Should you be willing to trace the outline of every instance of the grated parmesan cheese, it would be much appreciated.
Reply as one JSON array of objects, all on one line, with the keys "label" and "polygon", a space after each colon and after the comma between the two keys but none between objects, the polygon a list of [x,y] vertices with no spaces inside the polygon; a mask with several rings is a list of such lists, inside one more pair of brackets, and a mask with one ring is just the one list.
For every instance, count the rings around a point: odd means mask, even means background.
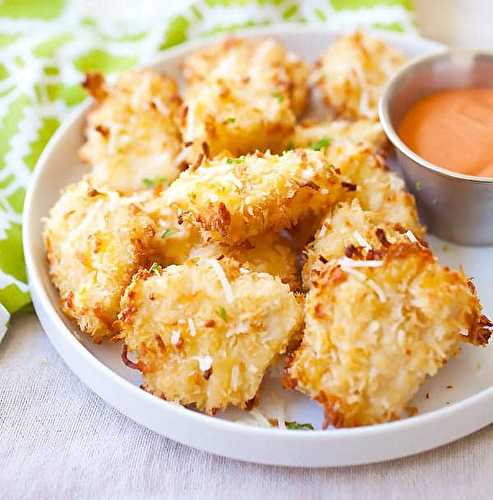
[{"label": "grated parmesan cheese", "polygon": [[372,280],[371,279],[367,279],[366,281],[370,288],[375,292],[379,299],[382,303],[386,302],[386,298],[385,294],[380,286]]},{"label": "grated parmesan cheese", "polygon": [[407,230],[405,234],[409,240],[413,243],[419,243],[419,242],[411,230]]},{"label": "grated parmesan cheese", "polygon": [[254,408],[249,411],[249,413],[256,421],[260,427],[269,428],[271,428],[271,425],[267,418],[256,408]]},{"label": "grated parmesan cheese", "polygon": [[190,318],[187,319],[190,334],[193,338],[196,334],[197,333],[194,321]]},{"label": "grated parmesan cheese", "polygon": [[231,387],[233,391],[236,391],[238,387],[239,372],[239,368],[238,365],[234,365],[231,371]]},{"label": "grated parmesan cheese", "polygon": [[173,345],[177,345],[180,339],[181,334],[179,330],[176,330],[172,332],[171,337],[171,342]]},{"label": "grated parmesan cheese", "polygon": [[194,359],[198,361],[200,370],[204,372],[210,369],[212,365],[213,360],[211,356],[207,355],[205,356],[195,356],[191,359]]},{"label": "grated parmesan cheese", "polygon": [[185,148],[180,151],[180,153],[175,157],[174,161],[174,165],[176,168],[180,166],[187,158],[188,153],[188,149],[186,148]]},{"label": "grated parmesan cheese", "polygon": [[359,246],[360,246],[368,250],[371,250],[372,248],[371,246],[363,237],[358,231],[354,231],[353,234],[354,237]]},{"label": "grated parmesan cheese", "polygon": [[379,260],[354,260],[347,257],[344,257],[339,260],[339,264],[344,268],[353,268],[358,267],[365,268],[374,268],[383,266],[383,261]]},{"label": "grated parmesan cheese", "polygon": [[[379,299],[382,303],[386,301],[386,297],[381,287],[377,285],[374,281],[361,272],[349,267],[340,266],[342,270],[356,277],[361,281],[367,284],[376,294]],[[369,260],[365,262],[370,262]]]},{"label": "grated parmesan cheese", "polygon": [[208,262],[216,274],[223,288],[225,295],[227,303],[234,303],[234,295],[233,290],[220,263],[215,259],[208,259]]}]

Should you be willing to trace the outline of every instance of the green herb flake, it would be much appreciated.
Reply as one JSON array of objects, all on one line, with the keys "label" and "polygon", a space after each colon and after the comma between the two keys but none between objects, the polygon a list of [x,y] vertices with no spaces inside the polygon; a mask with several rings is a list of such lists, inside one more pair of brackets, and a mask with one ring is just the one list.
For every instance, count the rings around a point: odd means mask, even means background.
[{"label": "green herb flake", "polygon": [[271,95],[274,97],[281,103],[284,101],[285,97],[284,95],[279,92],[275,92]]},{"label": "green herb flake", "polygon": [[162,268],[162,266],[156,262],[155,261],[149,269],[149,271],[154,273],[158,274],[159,272]]},{"label": "green herb flake", "polygon": [[327,137],[325,137],[312,144],[311,149],[315,150],[316,151],[321,151],[321,150],[326,148],[327,147],[331,144],[331,139]]},{"label": "green herb flake", "polygon": [[232,124],[236,122],[236,118],[232,117],[228,117],[224,122],[226,124]]},{"label": "green herb flake", "polygon": [[161,238],[162,239],[164,239],[170,236],[174,233],[174,230],[169,228],[162,233]]},{"label": "green herb flake", "polygon": [[285,424],[287,429],[292,430],[314,430],[314,429],[313,425],[309,423],[305,423],[301,424],[295,421],[286,421]]},{"label": "green herb flake", "polygon": [[147,188],[153,188],[166,182],[167,182],[167,178],[165,177],[158,177],[153,179],[149,178],[144,178],[142,181],[143,185]]},{"label": "green herb flake", "polygon": [[294,145],[293,141],[290,140],[287,145],[286,148],[287,151],[293,150],[294,149]]},{"label": "green herb flake", "polygon": [[415,186],[417,191],[420,191],[422,188],[422,183],[420,181],[416,181]]},{"label": "green herb flake", "polygon": [[232,164],[242,164],[244,161],[244,157],[240,157],[238,158],[228,158],[226,159],[226,163],[231,165]]},{"label": "green herb flake", "polygon": [[226,311],[224,307],[222,306],[220,306],[217,311],[217,313],[225,323],[226,322],[228,321],[228,316]]}]

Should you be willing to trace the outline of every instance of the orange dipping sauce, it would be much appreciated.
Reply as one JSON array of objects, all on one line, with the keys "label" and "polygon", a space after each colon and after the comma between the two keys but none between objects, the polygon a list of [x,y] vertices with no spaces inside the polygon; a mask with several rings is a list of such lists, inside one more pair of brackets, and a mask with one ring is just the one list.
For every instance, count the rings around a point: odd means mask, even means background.
[{"label": "orange dipping sauce", "polygon": [[471,88],[469,89],[455,89],[441,91],[421,99],[411,107],[404,117],[398,129],[399,136],[407,146],[421,157],[437,166],[459,173],[478,176],[493,177],[493,88]]}]

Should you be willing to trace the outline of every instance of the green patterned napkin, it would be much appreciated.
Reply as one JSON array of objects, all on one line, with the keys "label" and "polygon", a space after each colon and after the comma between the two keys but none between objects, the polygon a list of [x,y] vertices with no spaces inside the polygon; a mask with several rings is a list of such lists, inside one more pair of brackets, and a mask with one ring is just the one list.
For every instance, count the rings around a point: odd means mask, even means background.
[{"label": "green patterned napkin", "polygon": [[281,22],[323,24],[330,28],[353,26],[365,26],[404,31],[413,30],[410,0],[206,0],[190,2],[158,2],[150,0],[1,0],[0,5],[0,289],[0,341],[4,333],[9,315],[30,304],[21,241],[21,217],[25,192],[32,171],[45,145],[70,110],[85,98],[79,84],[85,72],[96,71],[111,73],[125,70],[138,63],[149,61],[160,51],[194,38],[256,26],[263,26]]}]

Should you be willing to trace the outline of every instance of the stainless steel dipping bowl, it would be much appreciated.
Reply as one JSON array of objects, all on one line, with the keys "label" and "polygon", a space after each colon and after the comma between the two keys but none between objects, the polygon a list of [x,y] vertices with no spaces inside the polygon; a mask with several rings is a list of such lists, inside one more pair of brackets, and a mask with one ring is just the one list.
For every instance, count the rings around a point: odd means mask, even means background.
[{"label": "stainless steel dipping bowl", "polygon": [[431,232],[437,236],[456,243],[467,245],[484,245],[493,244],[493,178],[459,174],[428,162],[409,149],[400,138],[396,131],[404,115],[415,102],[423,97],[441,90],[458,88],[483,87],[493,87],[493,53],[462,51],[447,51],[416,59],[405,66],[390,80],[385,89],[379,107],[379,118],[390,141],[394,145],[398,162],[410,190],[416,197],[421,218]]}]

